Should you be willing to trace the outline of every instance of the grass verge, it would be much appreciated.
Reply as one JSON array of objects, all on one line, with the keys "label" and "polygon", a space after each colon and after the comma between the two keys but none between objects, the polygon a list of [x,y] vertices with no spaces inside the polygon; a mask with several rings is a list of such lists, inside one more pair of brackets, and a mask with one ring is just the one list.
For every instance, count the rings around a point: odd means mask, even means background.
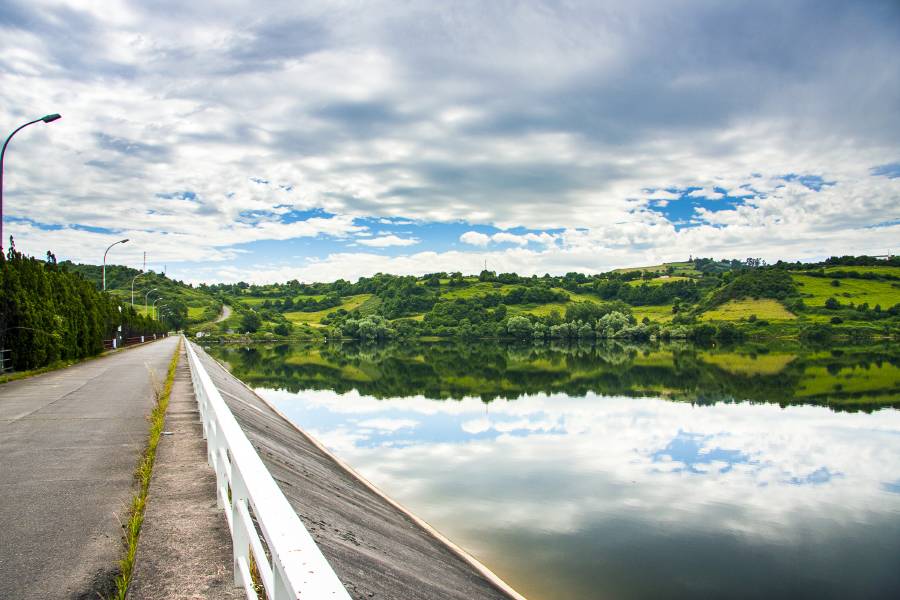
[{"label": "grass verge", "polygon": [[138,540],[142,525],[157,448],[165,424],[165,416],[178,363],[181,346],[180,340],[169,365],[165,383],[162,389],[157,391],[156,404],[149,416],[150,426],[147,446],[135,471],[135,478],[138,484],[138,489],[132,499],[129,514],[124,533],[125,553],[119,564],[120,572],[116,579],[116,591],[113,597],[116,600],[125,600],[131,579]]}]

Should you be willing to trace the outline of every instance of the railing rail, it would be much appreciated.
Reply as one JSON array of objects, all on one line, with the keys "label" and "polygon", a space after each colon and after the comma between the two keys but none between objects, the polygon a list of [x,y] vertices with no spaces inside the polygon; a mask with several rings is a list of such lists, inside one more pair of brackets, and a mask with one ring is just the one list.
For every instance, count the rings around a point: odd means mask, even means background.
[{"label": "railing rail", "polygon": [[[349,600],[350,596],[270,474],[223,399],[189,341],[184,337],[193,385],[202,419],[204,435],[207,441],[208,461],[216,474],[217,506],[224,508],[233,543],[235,586],[244,587],[248,600],[257,600],[250,571],[250,556],[254,559],[269,600],[326,599]],[[262,534],[261,540],[253,516]],[[264,539],[268,554],[263,546]]]}]

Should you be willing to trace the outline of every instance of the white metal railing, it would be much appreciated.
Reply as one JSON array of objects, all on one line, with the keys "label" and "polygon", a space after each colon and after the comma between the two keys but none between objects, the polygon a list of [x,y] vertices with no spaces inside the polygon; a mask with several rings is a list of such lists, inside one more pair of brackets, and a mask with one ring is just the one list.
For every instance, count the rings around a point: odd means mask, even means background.
[{"label": "white metal railing", "polygon": [[[252,553],[269,600],[326,599],[349,600],[350,596],[270,474],[223,399],[189,341],[184,337],[195,394],[197,398],[207,445],[209,463],[216,473],[217,505],[224,508],[233,543],[235,586],[244,587],[248,600],[257,600],[250,573],[250,557]],[[250,513],[251,508],[266,543],[271,559],[267,555]]]}]

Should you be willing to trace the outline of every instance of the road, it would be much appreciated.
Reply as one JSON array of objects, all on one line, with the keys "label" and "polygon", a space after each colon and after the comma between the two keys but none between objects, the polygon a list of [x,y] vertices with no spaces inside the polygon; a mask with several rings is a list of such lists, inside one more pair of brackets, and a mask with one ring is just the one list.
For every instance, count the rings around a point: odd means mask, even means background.
[{"label": "road", "polygon": [[231,307],[229,305],[223,304],[222,308],[222,312],[219,316],[214,322],[217,323],[221,322],[227,319],[231,315],[232,311]]},{"label": "road", "polygon": [[179,338],[173,337],[35,377],[0,385],[0,573],[0,598],[11,600],[28,598],[55,599],[92,599],[112,596],[109,586],[122,553],[121,523],[125,521],[133,488],[133,472],[146,442],[149,424],[145,418],[154,404],[154,384],[161,385]]}]

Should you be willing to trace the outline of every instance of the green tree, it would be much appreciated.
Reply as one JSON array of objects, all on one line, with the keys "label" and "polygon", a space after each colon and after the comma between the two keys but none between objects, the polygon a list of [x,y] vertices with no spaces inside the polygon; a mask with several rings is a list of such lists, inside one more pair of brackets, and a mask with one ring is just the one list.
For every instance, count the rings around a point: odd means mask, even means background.
[{"label": "green tree", "polygon": [[255,311],[249,310],[242,316],[241,323],[241,327],[245,332],[254,333],[262,326],[262,321],[259,315]]},{"label": "green tree", "polygon": [[507,331],[512,336],[521,339],[532,337],[533,327],[529,319],[523,316],[518,315],[510,317],[507,323]]}]

